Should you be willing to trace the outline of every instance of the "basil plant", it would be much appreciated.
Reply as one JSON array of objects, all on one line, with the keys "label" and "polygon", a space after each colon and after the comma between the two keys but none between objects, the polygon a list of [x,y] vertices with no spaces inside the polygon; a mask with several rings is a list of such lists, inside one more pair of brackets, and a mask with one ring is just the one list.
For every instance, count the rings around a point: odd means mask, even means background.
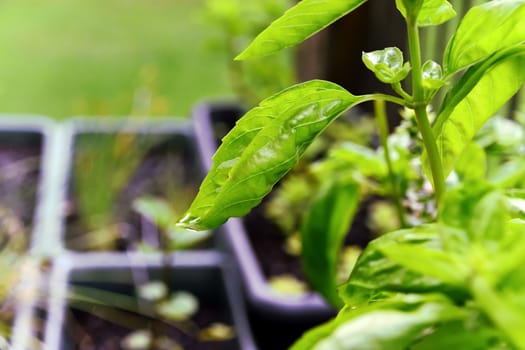
[{"label": "basil plant", "polygon": [[[277,182],[294,166],[310,144],[331,123],[346,111],[360,103],[377,101],[378,128],[384,132],[385,118],[382,105],[392,103],[410,110],[423,146],[418,158],[435,196],[436,214],[432,220],[382,235],[365,248],[346,282],[336,287],[332,280],[337,263],[336,251],[340,246],[356,208],[359,188],[343,174],[327,179],[305,223],[308,239],[316,242],[305,258],[306,265],[316,267],[309,274],[328,300],[341,309],[336,318],[307,332],[293,345],[292,349],[441,349],[449,347],[464,349],[525,349],[525,307],[525,230],[523,189],[499,186],[498,176],[485,176],[483,159],[472,145],[474,138],[491,118],[525,83],[525,0],[495,0],[470,8],[461,20],[439,59],[421,62],[420,28],[440,25],[456,16],[453,6],[447,0],[396,0],[397,8],[407,24],[408,53],[392,47],[363,54],[363,62],[380,81],[391,86],[395,94],[377,94],[355,95],[330,81],[314,80],[292,86],[266,99],[245,114],[223,140],[213,159],[213,165],[188,211],[178,222],[179,226],[195,230],[216,228],[230,218],[244,216],[266,196]],[[363,4],[367,0],[302,0],[260,33],[236,59],[243,60],[268,55],[298,44]],[[437,107],[435,118],[429,118],[428,106],[441,91],[446,95]],[[388,166],[388,142],[382,142],[385,158]],[[452,174],[460,174],[458,181],[446,181]]]}]

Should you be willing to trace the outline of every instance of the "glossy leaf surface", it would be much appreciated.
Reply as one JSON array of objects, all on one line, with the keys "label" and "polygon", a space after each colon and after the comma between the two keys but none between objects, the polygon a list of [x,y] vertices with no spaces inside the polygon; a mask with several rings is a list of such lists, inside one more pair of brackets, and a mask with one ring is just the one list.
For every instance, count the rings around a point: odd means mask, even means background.
[{"label": "glossy leaf surface", "polygon": [[278,51],[284,48],[296,45],[313,35],[366,2],[366,0],[303,0],[290,9],[281,17],[275,21],[256,37],[253,41],[236,59],[244,59],[267,55]]},{"label": "glossy leaf surface", "polygon": [[293,86],[265,100],[257,107],[249,111],[236,125],[225,138],[213,158],[213,165],[200,187],[200,191],[185,216],[178,222],[179,226],[197,230],[214,228],[225,222],[228,218],[245,215],[269,193],[276,182],[294,166],[307,147],[320,132],[345,110],[365,99],[351,94],[339,86],[329,82],[316,80]]},{"label": "glossy leaf surface", "polygon": [[341,302],[337,294],[336,285],[336,275],[341,247],[356,211],[359,200],[359,194],[357,185],[340,181],[336,181],[320,193],[314,201],[305,216],[301,230],[302,252],[303,267],[310,283],[319,292],[334,306],[340,306]]},{"label": "glossy leaf surface", "polygon": [[403,350],[409,348],[418,338],[423,330],[439,322],[463,318],[464,314],[444,298],[430,296],[407,295],[405,296],[397,296],[390,300],[386,300],[347,312],[341,312],[338,317],[329,323],[308,332],[291,347],[292,350],[312,349],[321,350],[353,350],[357,349],[378,350]]},{"label": "glossy leaf surface", "polygon": [[[455,289],[448,287],[436,277],[428,276],[406,267],[390,258],[382,251],[388,247],[394,249],[397,244],[407,244],[416,247],[439,249],[442,245],[440,237],[444,229],[440,225],[432,224],[388,233],[370,242],[359,258],[348,282],[339,288],[340,295],[347,305],[355,306],[372,299],[378,291],[401,292],[412,293],[410,292],[450,291]],[[450,236],[461,234],[459,232],[452,231],[444,233]],[[458,237],[456,241],[461,242],[464,238]]]},{"label": "glossy leaf surface", "polygon": [[372,71],[381,82],[390,84],[399,82],[406,78],[410,70],[410,64],[403,62],[403,53],[396,47],[389,47],[382,50],[378,50],[370,52],[364,52],[362,55],[362,59],[367,68]]},{"label": "glossy leaf surface", "polygon": [[441,87],[446,83],[443,79],[443,74],[441,66],[437,63],[431,60],[428,60],[423,64],[422,69],[422,73],[423,81],[422,79],[423,87],[427,90],[434,90]]},{"label": "glossy leaf surface", "polygon": [[505,347],[500,348],[496,345],[502,344],[502,334],[485,322],[481,324],[469,324],[469,322],[464,320],[460,320],[451,322],[441,325],[429,335],[424,338],[410,349],[415,350],[433,350],[454,349],[469,350],[504,349]]},{"label": "glossy leaf surface", "polygon": [[502,106],[522,87],[525,80],[525,46],[520,46],[494,56],[470,68],[446,96],[433,128],[438,148],[442,161],[443,169],[445,176],[452,170],[457,160],[476,133],[491,116]]},{"label": "glossy leaf surface", "polygon": [[[424,0],[423,4],[418,15],[417,22],[418,26],[422,27],[427,26],[437,25],[443,23],[456,16],[456,12],[452,6],[448,1],[444,0]],[[404,17],[406,18],[407,14],[406,6],[402,0],[396,0],[397,7]]]},{"label": "glossy leaf surface", "polygon": [[442,250],[429,248],[421,245],[401,244],[385,245],[379,248],[382,253],[391,260],[411,270],[426,276],[434,277],[447,284],[457,286],[459,289],[464,283],[464,279],[468,277],[469,270],[462,261],[461,257]]},{"label": "glossy leaf surface", "polygon": [[515,45],[525,41],[525,0],[507,0],[505,1],[490,1],[470,9],[462,20],[455,34],[449,43],[445,52],[444,59],[444,66],[446,75],[452,74],[462,69],[486,58],[498,51]]}]

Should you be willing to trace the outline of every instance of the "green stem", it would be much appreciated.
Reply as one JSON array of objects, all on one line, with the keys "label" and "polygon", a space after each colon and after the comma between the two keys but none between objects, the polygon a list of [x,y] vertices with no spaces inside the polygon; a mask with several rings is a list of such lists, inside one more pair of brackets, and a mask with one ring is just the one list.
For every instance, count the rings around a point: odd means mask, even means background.
[{"label": "green stem", "polygon": [[394,91],[398,94],[406,101],[410,101],[412,100],[412,96],[409,95],[403,88],[400,82],[398,82],[391,85]]},{"label": "green stem", "polygon": [[398,97],[390,95],[378,93],[373,93],[375,94],[370,94],[358,96],[363,99],[362,100],[361,102],[370,101],[381,100],[397,104],[404,107],[407,106],[407,102],[404,100]]},{"label": "green stem", "polygon": [[392,191],[392,195],[395,205],[400,225],[403,228],[407,226],[406,224],[403,207],[401,201],[398,183],[395,176],[391,160],[388,142],[388,125],[385,107],[385,102],[382,100],[375,100],[374,103],[375,112],[377,120],[378,127],[381,146],[383,147],[386,164],[387,164],[389,181],[391,182]]},{"label": "green stem", "polygon": [[412,65],[412,78],[413,100],[413,105],[419,130],[422,136],[424,145],[427,152],[431,170],[434,189],[436,196],[438,206],[442,197],[446,190],[445,181],[440,157],[434,135],[430,125],[426,109],[428,104],[425,100],[424,91],[422,80],[421,56],[420,47],[419,33],[415,16],[412,16],[407,19],[407,26],[410,54]]}]

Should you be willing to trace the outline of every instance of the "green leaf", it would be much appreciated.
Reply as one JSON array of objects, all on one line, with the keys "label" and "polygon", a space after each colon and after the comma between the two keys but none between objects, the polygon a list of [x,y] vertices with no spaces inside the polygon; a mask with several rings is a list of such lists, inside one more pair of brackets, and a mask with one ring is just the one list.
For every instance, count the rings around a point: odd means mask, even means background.
[{"label": "green leaf", "polygon": [[525,160],[520,158],[516,159],[513,159],[497,167],[494,172],[489,178],[489,181],[497,187],[500,188],[513,188],[518,187],[520,183],[522,183],[525,178]]},{"label": "green leaf", "polygon": [[515,154],[521,151],[519,150],[525,142],[525,130],[519,122],[510,119],[506,116],[496,115],[490,119],[486,123],[475,136],[475,141],[483,147],[485,148],[489,148],[488,152],[494,152],[498,154],[504,153],[507,154]]},{"label": "green leaf", "polygon": [[437,63],[431,60],[428,60],[423,64],[422,69],[422,76],[423,80],[422,83],[424,88],[428,91],[432,91],[441,87],[446,83],[443,79],[443,74],[441,66]]},{"label": "green leaf", "polygon": [[485,151],[480,146],[473,142],[471,142],[466,148],[458,160],[457,165],[455,170],[459,177],[462,182],[467,183],[465,182],[480,181],[485,179],[487,168],[487,161]]},{"label": "green leaf", "polygon": [[339,307],[341,303],[336,291],[336,273],[342,244],[355,214],[359,200],[359,194],[357,185],[340,181],[334,181],[317,196],[305,216],[301,230],[302,252],[302,260],[305,272],[309,281],[315,289],[333,305]]},{"label": "green leaf", "polygon": [[521,289],[525,281],[525,276],[523,268],[525,265],[525,249],[523,249],[525,242],[525,220],[513,219],[508,222],[505,228],[504,236],[499,243],[499,251],[491,256],[491,262],[493,262],[493,276],[485,276],[495,282],[494,284],[504,285],[506,287],[512,287],[515,282]]},{"label": "green leaf", "polygon": [[376,298],[378,292],[403,292],[407,293],[418,292],[428,292],[435,291],[457,293],[458,289],[447,286],[436,277],[424,275],[417,271],[412,270],[387,257],[382,250],[387,246],[395,247],[400,244],[407,244],[422,248],[440,249],[442,245],[441,236],[448,236],[448,240],[454,240],[458,249],[465,245],[461,231],[448,229],[436,224],[430,224],[388,233],[370,242],[359,258],[348,282],[342,285],[339,289],[340,296],[347,305],[353,306],[361,304],[372,298]]},{"label": "green leaf", "polygon": [[479,315],[472,320],[457,320],[441,325],[436,329],[411,348],[411,350],[432,350],[455,349],[467,350],[506,349],[505,347],[497,347],[502,344],[503,335],[494,326],[487,324],[482,324]]},{"label": "green leaf", "polygon": [[168,238],[168,246],[169,250],[178,250],[189,249],[200,243],[212,235],[212,231],[203,231],[197,232],[179,227],[175,225],[171,225],[171,227],[167,229],[166,234]]},{"label": "green leaf", "polygon": [[514,188],[514,189],[507,190],[504,192],[505,198],[507,202],[509,207],[509,211],[514,214],[519,214],[517,215],[513,215],[513,217],[525,214],[525,190],[519,189]]},{"label": "green leaf", "polygon": [[[437,25],[445,22],[456,16],[456,12],[452,6],[448,1],[444,0],[425,0],[418,14],[417,21],[418,26],[422,27],[427,26]],[[408,0],[396,0],[397,7],[403,16],[407,19],[407,7],[404,3]]]},{"label": "green leaf", "polygon": [[489,184],[478,182],[472,182],[448,192],[445,197],[439,215],[440,220],[447,225],[453,227],[464,230],[468,233],[471,240],[477,242],[498,241],[502,236],[505,224],[509,218],[505,195],[499,191],[494,191]]},{"label": "green leaf", "polygon": [[440,208],[439,217],[440,221],[449,226],[464,230],[468,230],[471,224],[471,218],[475,215],[476,207],[480,200],[492,190],[492,186],[482,183],[478,183],[474,184],[467,184],[449,191],[447,193]]},{"label": "green leaf", "polygon": [[133,203],[133,209],[142,215],[158,227],[168,238],[168,248],[171,250],[177,250],[190,248],[204,240],[211,235],[211,231],[196,232],[175,226],[177,215],[171,206],[166,200],[159,198],[146,196],[137,198]]},{"label": "green leaf", "polygon": [[133,209],[153,223],[162,229],[165,230],[172,225],[175,221],[177,216],[173,209],[167,201],[163,199],[154,197],[139,197],[132,202]]},{"label": "green leaf", "polygon": [[172,294],[169,299],[160,303],[156,304],[156,310],[158,314],[165,318],[169,320],[176,321],[184,321],[190,319],[199,309],[199,301],[197,297],[190,293],[185,291],[177,291]]},{"label": "green leaf", "polygon": [[461,256],[441,250],[428,248],[420,245],[399,244],[379,246],[379,250],[387,257],[393,261],[411,270],[426,276],[434,277],[447,284],[462,288],[465,280],[468,276],[469,272],[469,268],[462,261]]},{"label": "green leaf", "polygon": [[138,350],[150,348],[153,341],[153,335],[151,331],[146,329],[140,329],[132,332],[128,334],[121,340],[120,345],[124,350]]},{"label": "green leaf", "polygon": [[[523,330],[525,327],[525,308],[521,299],[521,303],[514,303],[511,297],[499,292],[487,283],[487,281],[481,276],[477,276],[471,279],[471,289],[475,300],[486,313],[493,323],[507,335],[512,343],[519,349],[525,349],[525,339],[523,336]],[[523,291],[521,291],[519,298],[523,298]]]},{"label": "green leaf", "polygon": [[372,71],[381,82],[391,84],[399,82],[406,78],[410,70],[410,63],[403,63],[403,53],[396,47],[389,47],[382,50],[378,50],[362,54],[362,59],[367,68]]},{"label": "green leaf", "polygon": [[235,58],[239,60],[266,55],[279,51],[284,48],[296,45],[323,29],[340,18],[354,10],[367,1],[365,0],[302,0],[260,33],[244,51]]},{"label": "green leaf", "polygon": [[330,151],[329,160],[334,159],[332,160],[342,161],[347,169],[355,168],[359,169],[359,172],[366,176],[384,177],[387,173],[387,167],[383,157],[375,151],[373,149],[349,142],[343,142],[340,146],[336,147]]},{"label": "green leaf", "polygon": [[483,60],[496,52],[510,47],[525,41],[525,0],[507,0],[505,1],[491,1],[474,7],[469,10],[462,20],[456,32],[449,42],[444,55],[444,66],[446,75],[452,74],[470,65]]},{"label": "green leaf", "polygon": [[308,332],[289,349],[294,350],[311,349],[320,350],[353,350],[357,349],[376,350],[403,350],[408,348],[417,341],[423,331],[439,322],[464,318],[464,313],[444,298],[435,298],[431,296],[408,295],[406,296],[397,296],[392,299],[382,301],[348,312],[342,312],[334,320]]},{"label": "green leaf", "polygon": [[522,45],[497,54],[469,69],[446,96],[433,128],[442,162],[443,169],[445,176],[452,170],[458,158],[484,123],[520,89],[525,81],[525,46]]},{"label": "green leaf", "polygon": [[330,82],[315,80],[291,87],[265,100],[257,107],[249,111],[236,125],[225,138],[213,158],[213,166],[201,185],[200,190],[186,215],[178,221],[179,226],[197,230],[209,229],[219,226],[230,217],[244,216],[268,194],[277,181],[285,175],[297,162],[313,139],[344,111],[366,99],[351,94],[339,86]]},{"label": "green leaf", "polygon": [[168,292],[168,288],[164,282],[155,280],[156,281],[150,281],[146,283],[139,286],[137,291],[139,296],[144,299],[150,301],[155,301],[160,300],[166,296]]}]

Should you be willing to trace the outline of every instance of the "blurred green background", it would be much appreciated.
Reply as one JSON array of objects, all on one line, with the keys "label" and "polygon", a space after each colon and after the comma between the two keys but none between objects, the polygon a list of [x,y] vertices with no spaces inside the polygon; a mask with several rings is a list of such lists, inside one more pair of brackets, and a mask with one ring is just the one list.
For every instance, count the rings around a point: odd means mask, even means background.
[{"label": "blurred green background", "polygon": [[2,0],[0,6],[0,113],[44,114],[58,119],[74,115],[166,115],[187,116],[193,103],[202,98],[232,96],[227,78],[225,57],[207,49],[205,43],[211,29],[201,24],[198,13],[204,4],[204,0]]}]

